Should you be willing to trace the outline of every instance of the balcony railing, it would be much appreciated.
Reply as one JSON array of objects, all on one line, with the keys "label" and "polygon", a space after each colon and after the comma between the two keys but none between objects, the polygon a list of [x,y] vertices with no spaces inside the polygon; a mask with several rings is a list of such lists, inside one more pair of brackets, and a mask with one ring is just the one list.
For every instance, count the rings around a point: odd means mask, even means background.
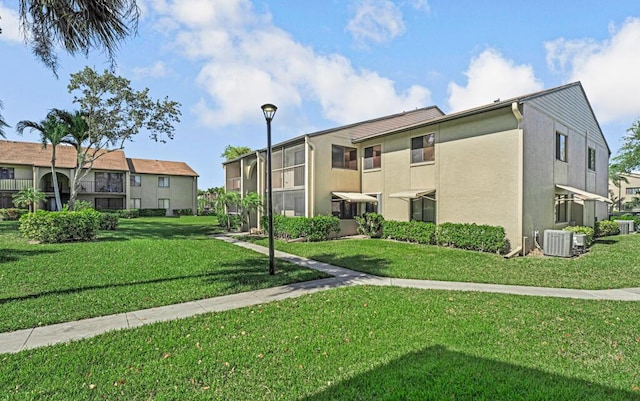
[{"label": "balcony railing", "polygon": [[0,179],[0,191],[18,191],[29,188],[33,188],[33,180],[27,179]]},{"label": "balcony railing", "polygon": [[[62,194],[69,194],[70,192],[70,188],[69,186],[59,185],[59,193]],[[48,184],[44,187],[43,191],[46,192],[54,192],[54,187],[52,186],[54,185]]]},{"label": "balcony railing", "polygon": [[79,191],[77,191],[81,194],[86,193],[116,193],[120,194],[124,193],[124,185],[121,183],[106,183],[91,181],[81,181]]}]

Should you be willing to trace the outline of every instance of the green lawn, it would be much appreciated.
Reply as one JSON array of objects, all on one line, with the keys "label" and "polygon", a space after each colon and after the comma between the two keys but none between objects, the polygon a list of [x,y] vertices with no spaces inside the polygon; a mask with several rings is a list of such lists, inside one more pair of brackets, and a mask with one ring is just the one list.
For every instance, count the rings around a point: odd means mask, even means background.
[{"label": "green lawn", "polygon": [[[520,257],[507,260],[497,255],[432,246],[404,243],[379,239],[360,239],[338,240],[313,243],[276,241],[276,248],[279,250],[344,267],[381,276],[404,278],[538,286],[568,288],[593,289],[640,287],[640,234],[607,237],[597,242],[588,253],[577,258],[568,259],[536,256]],[[262,239],[255,241],[267,247],[267,241]]]},{"label": "green lawn", "polygon": [[206,237],[217,230],[216,219],[207,217],[181,217],[177,218],[144,218],[120,221],[118,231],[101,231],[97,241],[59,244],[30,244],[18,234],[16,222],[0,222],[0,332],[141,309],[320,278],[323,274],[279,261],[277,274],[273,277],[268,276],[268,257]]},{"label": "green lawn", "polygon": [[640,400],[638,389],[640,385],[640,308],[623,302],[558,299],[466,292],[431,291],[383,287],[349,287],[257,306],[142,327],[138,329],[109,333],[87,340],[0,356],[0,400],[258,400]]}]

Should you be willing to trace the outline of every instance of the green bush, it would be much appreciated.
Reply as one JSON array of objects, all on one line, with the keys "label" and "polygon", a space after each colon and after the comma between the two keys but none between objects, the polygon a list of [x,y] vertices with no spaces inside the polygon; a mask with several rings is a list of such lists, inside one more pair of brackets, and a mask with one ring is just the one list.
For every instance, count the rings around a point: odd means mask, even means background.
[{"label": "green bush", "polygon": [[139,209],[139,216],[142,217],[162,217],[166,216],[167,210],[164,208],[151,208],[147,209]]},{"label": "green bush", "polygon": [[0,221],[7,220],[13,220],[13,221],[17,220],[23,215],[29,212],[28,211],[27,209],[10,208],[6,208],[4,209],[0,209]]},{"label": "green bush", "polygon": [[[289,217],[281,215],[273,215],[273,233],[274,237],[285,239],[289,239],[304,238],[308,241],[322,241],[331,238],[333,234],[339,233],[340,229],[340,220],[334,216],[325,216],[321,215],[310,218],[304,217]],[[261,223],[265,230],[268,230],[268,216],[262,216]]]},{"label": "green bush", "polygon": [[[93,204],[92,202],[83,200],[76,200],[73,207],[72,211],[94,210]],[[68,208],[68,204],[66,204],[64,209],[67,210]]]},{"label": "green bush", "polygon": [[435,239],[436,227],[435,223],[429,223],[416,221],[404,222],[386,220],[383,224],[383,237],[400,241],[414,242],[424,244],[430,244],[432,245],[436,243]]},{"label": "green bush", "polygon": [[354,217],[358,225],[357,230],[358,234],[366,235],[373,238],[381,238],[383,229],[384,218],[381,214],[375,213],[366,213],[362,216],[358,216]]},{"label": "green bush", "polygon": [[564,228],[564,231],[569,231],[580,234],[585,234],[586,238],[587,246],[591,246],[593,242],[594,234],[594,229],[590,227],[586,226],[571,226]]},{"label": "green bush", "polygon": [[504,229],[503,227],[497,226],[470,224],[444,223],[437,226],[436,233],[436,240],[438,245],[477,251],[494,253],[505,252],[509,246]]},{"label": "green bush", "polygon": [[193,210],[190,208],[186,208],[182,209],[173,209],[173,215],[180,216],[189,216],[193,215]]},{"label": "green bush", "polygon": [[23,215],[20,219],[19,229],[23,236],[31,240],[49,243],[56,243],[70,241],[83,241],[95,239],[100,221],[100,213],[90,209],[79,211],[80,212],[72,211],[50,212],[41,210],[33,213]]},{"label": "green bush", "polygon": [[137,218],[141,215],[139,209],[120,209],[115,212],[120,218],[124,218],[128,219]]},{"label": "green bush", "polygon": [[118,214],[114,213],[101,213],[99,221],[99,230],[116,230],[117,226],[118,226],[119,218]]},{"label": "green bush", "polygon": [[596,222],[594,237],[602,237],[607,236],[616,235],[620,233],[619,224],[614,221],[606,220]]}]

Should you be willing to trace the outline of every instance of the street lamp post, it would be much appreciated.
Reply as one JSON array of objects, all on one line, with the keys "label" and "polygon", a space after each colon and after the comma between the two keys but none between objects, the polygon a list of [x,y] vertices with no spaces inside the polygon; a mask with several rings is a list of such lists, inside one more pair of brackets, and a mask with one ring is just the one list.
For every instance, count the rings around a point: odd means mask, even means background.
[{"label": "street lamp post", "polygon": [[275,275],[275,269],[274,246],[273,221],[272,185],[272,160],[271,137],[271,122],[277,109],[276,105],[270,104],[265,104],[261,106],[267,123],[267,197],[268,219],[269,252],[269,275]]}]

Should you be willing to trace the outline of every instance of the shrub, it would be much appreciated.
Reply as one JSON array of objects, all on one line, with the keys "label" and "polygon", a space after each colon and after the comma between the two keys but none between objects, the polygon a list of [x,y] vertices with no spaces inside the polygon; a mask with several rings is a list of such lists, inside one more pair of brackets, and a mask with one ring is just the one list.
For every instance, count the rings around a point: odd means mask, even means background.
[{"label": "shrub", "polygon": [[[92,202],[83,200],[76,200],[73,207],[72,211],[74,211],[93,210],[94,208]],[[65,209],[68,209],[68,205],[65,205]]]},{"label": "shrub", "polygon": [[28,211],[27,209],[10,208],[6,208],[4,209],[0,209],[0,221],[7,220],[17,220],[23,215],[29,212]]},{"label": "shrub", "polygon": [[189,216],[193,215],[193,210],[190,208],[186,208],[182,209],[173,209],[173,215],[180,216]]},{"label": "shrub", "polygon": [[586,226],[571,226],[564,228],[564,231],[569,231],[580,234],[585,234],[586,238],[587,246],[591,246],[593,242],[594,234],[594,229],[590,227]]},{"label": "shrub", "polygon": [[100,213],[93,210],[84,210],[79,212],[71,211],[52,212],[44,211],[38,211],[34,213],[26,214],[21,217],[19,229],[22,234],[28,239],[43,242],[53,243],[69,241],[81,241],[94,239],[99,225],[100,217]]},{"label": "shrub", "polygon": [[[321,215],[310,218],[304,217],[289,217],[281,215],[273,215],[273,233],[274,237],[285,239],[289,239],[304,238],[308,241],[320,241],[329,239],[333,234],[337,234],[340,230],[340,220],[334,216],[323,216]],[[268,216],[262,216],[261,223],[264,228],[268,231]]]},{"label": "shrub", "polygon": [[118,214],[114,213],[101,213],[99,221],[99,230],[116,230],[117,226],[118,226],[119,218]]},{"label": "shrub", "polygon": [[375,213],[366,213],[362,216],[356,216],[355,219],[358,225],[357,230],[358,234],[366,235],[373,238],[378,238],[382,236],[384,218],[381,214]]},{"label": "shrub", "polygon": [[137,218],[141,215],[139,209],[121,209],[115,212],[120,218],[126,218],[128,219]]},{"label": "shrub", "polygon": [[147,209],[139,209],[139,216],[142,217],[162,217],[166,216],[167,210],[164,208],[151,208]]},{"label": "shrub", "polygon": [[619,234],[620,231],[619,226],[615,221],[604,220],[596,222],[594,237],[601,237],[615,235]]},{"label": "shrub", "polygon": [[443,223],[437,226],[436,233],[437,245],[448,246],[463,249],[494,253],[505,252],[508,247],[508,243],[505,232],[503,227],[497,226],[470,224]]},{"label": "shrub", "polygon": [[418,221],[402,222],[385,220],[383,224],[383,237],[400,241],[416,242],[423,244],[435,244],[436,225],[434,223],[418,222]]}]

